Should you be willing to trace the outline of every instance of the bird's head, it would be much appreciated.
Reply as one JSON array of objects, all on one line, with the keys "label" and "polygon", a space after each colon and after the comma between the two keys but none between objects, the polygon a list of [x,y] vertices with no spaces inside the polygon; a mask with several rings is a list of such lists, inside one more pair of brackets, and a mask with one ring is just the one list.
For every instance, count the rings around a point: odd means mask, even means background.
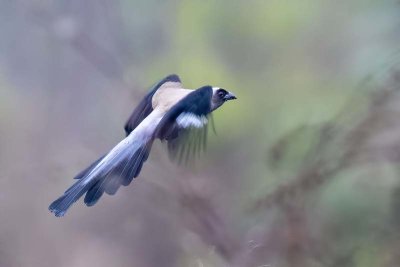
[{"label": "bird's head", "polygon": [[212,87],[213,95],[212,94],[211,105],[211,109],[214,110],[218,108],[223,105],[226,101],[237,99],[237,97],[232,93],[222,88],[216,87]]}]

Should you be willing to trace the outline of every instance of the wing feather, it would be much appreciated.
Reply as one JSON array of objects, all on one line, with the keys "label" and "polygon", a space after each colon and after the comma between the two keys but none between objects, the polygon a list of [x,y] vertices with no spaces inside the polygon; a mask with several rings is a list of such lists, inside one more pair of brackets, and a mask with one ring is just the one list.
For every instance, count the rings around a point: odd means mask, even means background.
[{"label": "wing feather", "polygon": [[152,103],[152,99],[155,93],[161,88],[166,87],[183,88],[179,76],[175,74],[171,74],[160,81],[153,86],[150,91],[139,104],[134,110],[129,118],[126,123],[124,128],[127,136],[153,111]]},{"label": "wing feather", "polygon": [[207,139],[208,125],[210,117],[211,107],[212,87],[208,86],[205,86],[194,91],[181,100],[164,116],[155,132],[155,137],[168,142],[168,148],[171,158],[175,159],[179,162],[186,162],[195,156],[200,152],[205,149],[205,144]]}]

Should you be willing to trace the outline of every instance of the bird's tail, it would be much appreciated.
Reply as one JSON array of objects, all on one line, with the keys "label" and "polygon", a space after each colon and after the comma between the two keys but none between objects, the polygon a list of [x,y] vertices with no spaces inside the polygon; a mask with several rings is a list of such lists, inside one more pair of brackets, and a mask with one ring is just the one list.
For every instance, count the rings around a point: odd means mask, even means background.
[{"label": "bird's tail", "polygon": [[123,140],[107,154],[96,161],[86,169],[76,176],[77,181],[60,197],[49,206],[49,210],[54,213],[57,217],[63,216],[73,203],[75,202],[86,193],[84,201],[87,206],[93,206],[105,192],[111,195],[115,194],[118,189],[121,185],[127,186],[131,183],[132,179],[137,177],[142,169],[143,163],[147,160],[153,141],[153,130],[140,126],[127,137]]}]

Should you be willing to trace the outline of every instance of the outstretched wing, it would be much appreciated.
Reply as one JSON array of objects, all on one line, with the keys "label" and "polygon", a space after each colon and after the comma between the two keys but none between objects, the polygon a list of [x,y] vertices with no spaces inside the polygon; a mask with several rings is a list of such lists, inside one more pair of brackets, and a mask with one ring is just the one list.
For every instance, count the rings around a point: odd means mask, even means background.
[{"label": "outstretched wing", "polygon": [[171,157],[179,161],[186,160],[205,148],[207,137],[209,118],[210,120],[212,89],[210,86],[205,86],[190,93],[176,104],[163,118],[160,122],[155,132],[155,137],[168,142],[168,148]]},{"label": "outstretched wing", "polygon": [[153,110],[152,103],[152,99],[157,90],[161,88],[165,88],[169,87],[174,88],[183,88],[180,79],[177,74],[173,74],[166,77],[153,86],[150,91],[139,104],[134,110],[129,118],[126,123],[124,128],[127,136],[143,121],[143,119],[147,117]]}]

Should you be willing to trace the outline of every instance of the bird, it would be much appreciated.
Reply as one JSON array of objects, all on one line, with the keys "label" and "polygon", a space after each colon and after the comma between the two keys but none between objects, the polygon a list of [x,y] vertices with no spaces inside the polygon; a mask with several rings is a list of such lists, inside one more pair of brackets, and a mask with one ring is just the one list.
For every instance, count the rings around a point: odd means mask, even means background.
[{"label": "bird", "polygon": [[226,101],[237,99],[235,95],[223,88],[207,85],[194,90],[184,88],[178,75],[172,74],[167,76],[152,87],[148,93],[133,111],[125,125],[126,137],[108,152],[74,177],[76,181],[63,195],[50,204],[49,209],[57,217],[62,217],[73,204],[84,195],[84,203],[88,206],[94,206],[105,192],[110,195],[114,195],[121,185],[127,186],[140,174],[143,164],[147,160],[154,141],[158,139],[167,143],[167,147],[171,157],[175,159],[180,159],[185,156],[189,157],[204,148],[206,141],[208,125],[212,120],[211,113],[223,105]]}]

